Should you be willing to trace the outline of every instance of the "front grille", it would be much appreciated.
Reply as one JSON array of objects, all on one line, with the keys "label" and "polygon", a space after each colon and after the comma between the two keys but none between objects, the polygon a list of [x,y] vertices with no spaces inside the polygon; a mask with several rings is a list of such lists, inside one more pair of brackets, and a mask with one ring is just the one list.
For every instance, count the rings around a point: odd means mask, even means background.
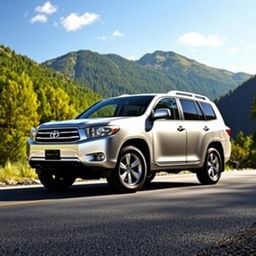
[{"label": "front grille", "polygon": [[39,130],[36,135],[35,141],[38,142],[46,142],[50,143],[55,142],[72,142],[76,141],[80,139],[79,131],[78,128],[42,128],[44,129],[39,129]]}]

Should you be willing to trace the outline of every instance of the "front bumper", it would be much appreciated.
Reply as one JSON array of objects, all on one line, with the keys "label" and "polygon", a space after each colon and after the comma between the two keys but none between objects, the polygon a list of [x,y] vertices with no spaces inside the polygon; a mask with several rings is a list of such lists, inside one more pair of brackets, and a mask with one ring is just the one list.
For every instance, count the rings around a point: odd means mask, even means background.
[{"label": "front bumper", "polygon": [[[117,154],[117,150],[113,147],[112,138],[110,137],[106,137],[98,139],[90,140],[84,140],[73,143],[67,143],[63,144],[59,143],[41,143],[35,142],[31,139],[28,139],[28,160],[31,166],[35,168],[45,163],[58,165],[63,166],[63,165],[72,166],[82,166],[90,168],[91,167],[102,168],[113,169],[116,164]],[[46,150],[60,150],[60,159],[46,159],[45,155]],[[101,160],[96,157],[100,154],[104,154],[105,158]]]}]

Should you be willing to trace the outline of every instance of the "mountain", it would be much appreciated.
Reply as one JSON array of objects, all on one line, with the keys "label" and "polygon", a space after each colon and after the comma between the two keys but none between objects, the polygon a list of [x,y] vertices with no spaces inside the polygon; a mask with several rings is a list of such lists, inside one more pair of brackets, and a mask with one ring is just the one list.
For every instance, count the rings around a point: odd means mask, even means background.
[{"label": "mountain", "polygon": [[243,131],[244,135],[249,135],[256,131],[256,120],[251,120],[251,111],[253,99],[256,95],[256,76],[255,76],[244,83],[233,91],[229,93],[220,99],[217,103],[217,105],[219,108],[227,125],[231,127],[232,133],[232,137],[235,137],[239,131]]},{"label": "mountain", "polygon": [[[50,120],[51,118],[52,105],[58,101],[60,106],[66,107],[66,111],[69,111],[70,115],[76,112],[80,112],[100,99],[101,97],[86,86],[73,81],[66,77],[62,74],[35,62],[25,56],[19,55],[9,48],[0,45],[0,94],[4,87],[8,86],[8,81],[18,81],[24,72],[33,83],[33,89],[35,92],[40,103],[39,110],[41,118],[41,122]],[[64,109],[59,111],[64,112]]]},{"label": "mountain", "polygon": [[77,81],[83,84],[87,84],[94,91],[101,94],[105,97],[114,96],[126,93],[153,92],[166,92],[173,89],[178,90],[191,91],[197,93],[206,95],[213,99],[218,98],[239,85],[251,76],[245,73],[234,73],[224,70],[209,67],[187,58],[173,52],[169,52],[157,51],[151,54],[147,54],[137,61],[130,61],[120,56],[113,54],[106,55],[86,50],[80,50],[82,51],[72,52],[57,58],[46,61],[42,65],[52,68]]}]

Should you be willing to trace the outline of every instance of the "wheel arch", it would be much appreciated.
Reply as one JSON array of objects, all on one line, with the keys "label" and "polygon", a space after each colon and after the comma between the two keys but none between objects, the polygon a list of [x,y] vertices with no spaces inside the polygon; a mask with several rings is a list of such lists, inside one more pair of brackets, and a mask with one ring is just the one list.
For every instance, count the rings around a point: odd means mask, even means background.
[{"label": "wheel arch", "polygon": [[129,139],[123,143],[120,149],[119,154],[122,149],[123,148],[127,146],[133,146],[138,148],[143,153],[147,163],[148,171],[150,170],[151,162],[151,154],[150,149],[147,142],[143,139],[137,138],[139,139]]}]

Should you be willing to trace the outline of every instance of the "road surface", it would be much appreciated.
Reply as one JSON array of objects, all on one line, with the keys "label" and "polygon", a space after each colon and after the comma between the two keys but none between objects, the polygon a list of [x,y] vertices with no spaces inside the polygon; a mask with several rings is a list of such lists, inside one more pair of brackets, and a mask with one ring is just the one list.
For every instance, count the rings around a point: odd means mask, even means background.
[{"label": "road surface", "polygon": [[221,241],[252,226],[256,221],[256,171],[236,171],[224,173],[219,183],[213,186],[200,186],[194,174],[182,175],[158,176],[147,188],[134,194],[113,194],[105,182],[88,183],[75,185],[67,192],[60,193],[47,191],[42,186],[0,189],[0,255],[130,255],[193,255],[208,247],[216,245]]}]

